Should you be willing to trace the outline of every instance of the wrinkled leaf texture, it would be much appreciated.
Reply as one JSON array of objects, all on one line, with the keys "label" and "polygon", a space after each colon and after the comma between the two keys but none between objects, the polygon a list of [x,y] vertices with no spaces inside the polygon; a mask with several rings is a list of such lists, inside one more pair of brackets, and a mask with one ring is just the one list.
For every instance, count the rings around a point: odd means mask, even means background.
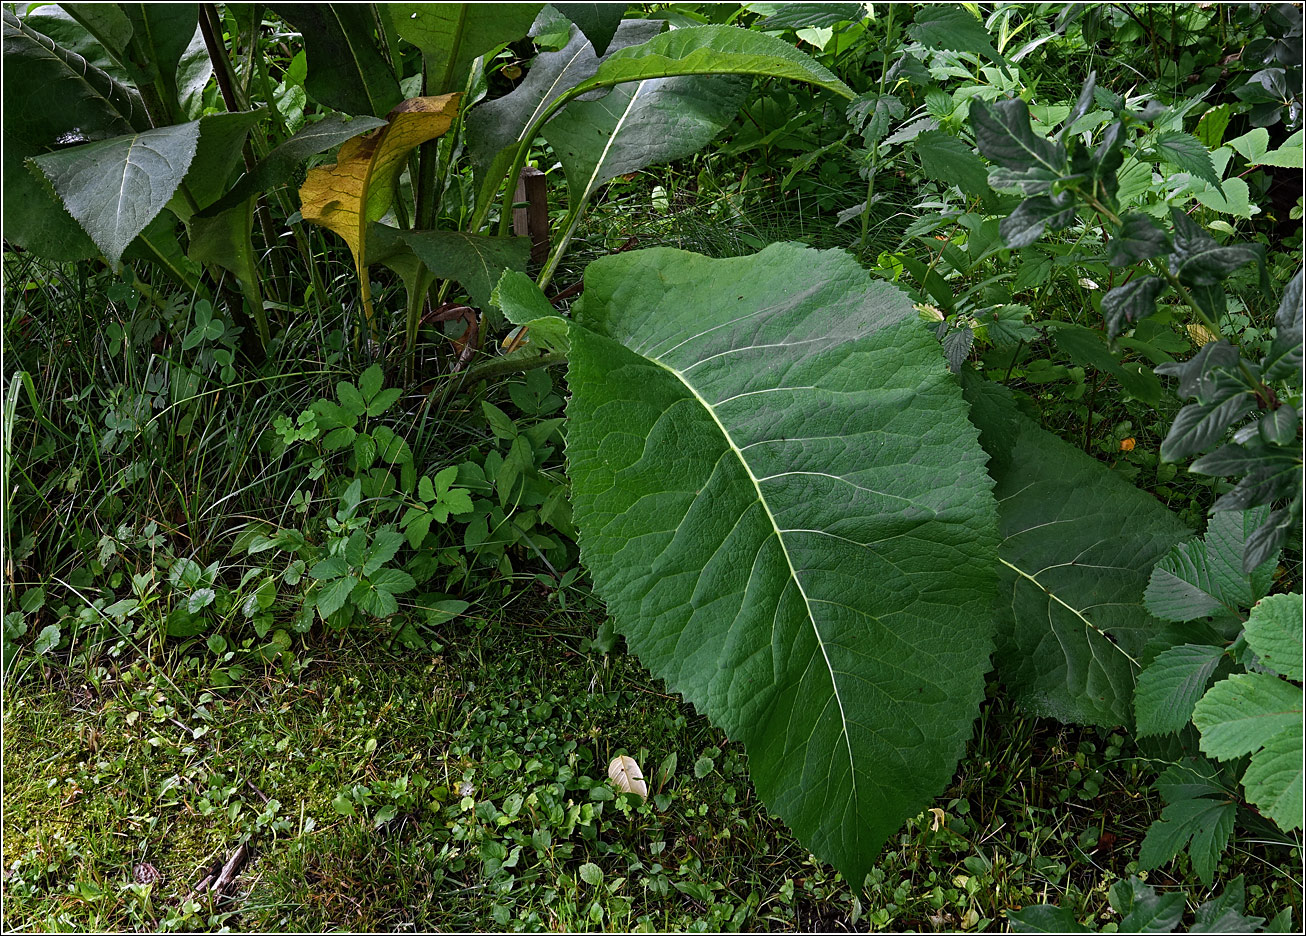
[{"label": "wrinkled leaf texture", "polygon": [[623,635],[644,664],[748,749],[751,776],[763,800],[815,853],[859,884],[882,843],[946,785],[970,731],[989,661],[995,520],[982,452],[933,338],[920,327],[909,299],[889,284],[873,282],[849,254],[777,244],[752,257],[717,260],[666,248],[620,254],[592,263],[571,333],[567,450],[581,554]]}]

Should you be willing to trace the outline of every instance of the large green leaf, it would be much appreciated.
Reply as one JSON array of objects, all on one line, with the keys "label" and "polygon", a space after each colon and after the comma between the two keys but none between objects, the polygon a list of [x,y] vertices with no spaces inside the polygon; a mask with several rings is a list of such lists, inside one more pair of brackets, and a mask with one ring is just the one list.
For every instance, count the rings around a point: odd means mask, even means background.
[{"label": "large green leaf", "polygon": [[3,83],[3,137],[4,239],[52,260],[88,259],[99,254],[91,240],[53,194],[25,164],[27,160],[66,145],[117,136],[150,125],[139,96],[81,58],[26,26],[6,10],[3,15],[3,50],[5,77]]},{"label": "large green leaf", "polygon": [[67,208],[112,265],[118,264],[126,247],[163,209],[179,188],[195,155],[200,132],[199,120],[87,144],[33,158]]},{"label": "large green leaf", "polygon": [[426,93],[431,95],[464,90],[469,69],[474,59],[497,47],[525,36],[542,7],[542,3],[395,3],[388,6],[399,36],[422,49],[425,60],[427,79]]},{"label": "large green leaf", "polygon": [[[239,157],[244,138],[261,112],[254,112],[209,115],[199,120],[116,137],[39,156],[32,160],[74,217],[111,264],[117,265],[127,247],[166,206],[187,221],[196,207],[209,203],[221,192]],[[182,190],[184,179],[190,183]]]},{"label": "large green leaf", "polygon": [[835,75],[812,58],[788,43],[767,34],[730,26],[709,25],[677,29],[658,35],[642,44],[617,50],[605,58],[594,77],[576,87],[576,93],[626,82],[683,75],[745,74],[797,80],[828,89],[851,100],[856,94]]},{"label": "large green leaf", "polygon": [[[490,168],[500,154],[505,154],[510,162],[512,149],[520,144],[526,132],[554,102],[573,87],[596,74],[601,61],[580,29],[572,29],[570,41],[558,52],[542,52],[533,59],[527,75],[512,92],[498,99],[481,104],[470,111],[466,120],[468,145],[478,176],[493,175]],[[621,23],[610,45],[611,49],[642,43],[656,35],[666,25],[660,20],[633,20]],[[496,185],[508,168],[504,163],[494,181]]]},{"label": "large green leaf", "polygon": [[995,519],[981,449],[933,338],[920,327],[909,299],[893,286],[871,280],[848,253],[777,244],[752,257],[714,260],[669,248],[630,252],[591,263],[571,334],[567,448],[581,554],[628,644],[647,666],[748,749],[751,775],[764,802],[818,855],[858,884],[885,839],[945,787],[970,731],[989,661]]},{"label": "large green leaf", "polygon": [[178,3],[129,3],[120,5],[132,26],[132,36],[126,47],[126,55],[135,72],[137,86],[156,85],[171,117],[181,117],[181,95],[178,83],[178,69],[197,33],[199,5]]},{"label": "large green leaf", "polygon": [[999,505],[1000,561],[996,666],[1012,694],[1031,711],[1070,722],[1120,726],[1132,722],[1134,685],[1142,650],[1162,626],[1145,611],[1142,598],[1153,565],[1190,532],[1171,511],[1096,460],[1044,430],[1021,413],[1004,387],[972,377],[967,380],[967,398],[984,447],[993,457],[990,468]]},{"label": "large green leaf", "polygon": [[733,76],[712,77],[684,76],[625,83],[596,101],[573,101],[545,126],[543,134],[564,166],[572,207],[586,203],[598,185],[618,176],[653,164],[686,157],[703,148],[732,121],[749,90],[749,81]]},{"label": "large green leaf", "polygon": [[1183,644],[1163,651],[1139,674],[1135,699],[1138,732],[1140,736],[1176,733],[1182,730],[1191,718],[1194,706],[1204,693],[1224,654],[1223,646],[1199,644]]},{"label": "large green leaf", "polygon": [[308,74],[305,86],[307,93],[320,103],[348,114],[383,116],[399,104],[403,97],[393,70],[380,55],[373,38],[375,23],[370,4],[334,3],[271,3],[270,8],[295,26],[303,36],[308,65]]}]

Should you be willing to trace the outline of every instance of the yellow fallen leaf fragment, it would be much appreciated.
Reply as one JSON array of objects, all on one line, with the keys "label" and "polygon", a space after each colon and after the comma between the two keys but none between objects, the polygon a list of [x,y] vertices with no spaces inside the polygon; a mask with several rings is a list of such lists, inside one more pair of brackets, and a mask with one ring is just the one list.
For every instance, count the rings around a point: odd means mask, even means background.
[{"label": "yellow fallen leaf fragment", "polygon": [[460,94],[410,98],[402,102],[387,115],[388,125],[371,134],[352,138],[341,145],[335,164],[311,169],[299,191],[303,219],[325,227],[342,237],[350,247],[359,277],[367,319],[371,323],[370,286],[367,275],[366,232],[370,224],[381,219],[392,205],[397,181],[412,150],[423,143],[443,135],[452,125],[457,113]]},{"label": "yellow fallen leaf fragment", "polygon": [[608,774],[617,787],[624,792],[634,793],[646,800],[648,796],[648,789],[641,770],[639,766],[633,758],[622,754],[612,760],[608,769]]},{"label": "yellow fallen leaf fragment", "polygon": [[928,810],[932,815],[931,831],[937,831],[946,824],[946,812],[941,808],[933,807]]},{"label": "yellow fallen leaf fragment", "polygon": [[1207,327],[1200,323],[1190,323],[1186,327],[1192,341],[1199,347],[1217,340],[1217,336],[1210,331]]}]

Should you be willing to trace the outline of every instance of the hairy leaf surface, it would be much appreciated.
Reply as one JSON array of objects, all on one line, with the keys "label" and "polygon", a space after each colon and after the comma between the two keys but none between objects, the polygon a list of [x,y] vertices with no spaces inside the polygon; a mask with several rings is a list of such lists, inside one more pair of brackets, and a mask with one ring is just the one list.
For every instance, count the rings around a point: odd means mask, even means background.
[{"label": "hairy leaf surface", "polygon": [[571,333],[568,457],[582,554],[622,633],[646,665],[748,748],[751,776],[763,800],[819,855],[859,883],[883,841],[948,783],[981,697],[990,644],[994,519],[982,452],[932,337],[919,326],[910,300],[889,284],[873,282],[848,254],[775,244],[754,257],[718,260],[670,249],[635,251],[592,263]]}]

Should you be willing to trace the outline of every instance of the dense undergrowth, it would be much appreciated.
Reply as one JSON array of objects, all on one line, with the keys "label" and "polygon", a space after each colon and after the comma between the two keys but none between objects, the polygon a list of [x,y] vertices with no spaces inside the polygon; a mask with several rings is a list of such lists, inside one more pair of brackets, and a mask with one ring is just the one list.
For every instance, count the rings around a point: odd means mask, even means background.
[{"label": "dense undergrowth", "polygon": [[[422,280],[403,259],[367,264],[297,194],[303,168],[250,211],[258,272],[233,261],[186,269],[179,284],[140,244],[162,236],[152,227],[117,273],[99,259],[58,263],[17,231],[7,198],[4,260],[4,919],[6,930],[159,929],[1000,930],[1008,913],[1056,903],[1069,917],[1016,915],[1015,924],[1117,926],[1126,912],[1111,886],[1141,877],[1166,895],[1183,895],[1165,911],[1186,926],[1216,912],[1203,902],[1245,888],[1245,905],[1223,907],[1243,927],[1301,923],[1301,829],[1249,800],[1245,760],[1203,758],[1194,697],[1161,731],[1159,718],[1069,726],[1031,711],[1000,671],[985,680],[978,720],[952,781],[885,846],[867,878],[854,887],[767,811],[749,779],[747,754],[640,665],[593,594],[575,542],[560,354],[534,324],[525,336],[503,318],[513,304],[470,275]],[[547,135],[523,150],[547,177],[555,255],[509,262],[536,274],[562,312],[573,310],[592,261],[655,246],[720,258],[754,256],[768,244],[845,249],[878,279],[905,289],[961,381],[981,377],[1018,393],[1020,411],[1202,534],[1241,475],[1189,472],[1201,448],[1161,457],[1184,405],[1175,383],[1152,374],[1167,361],[1187,361],[1220,335],[1254,367],[1260,430],[1300,477],[1301,382],[1297,372],[1271,379],[1269,359],[1287,331],[1279,308],[1295,274],[1300,344],[1301,84],[1299,7],[1010,4],[927,10],[854,4],[632,6],[627,18],[747,26],[797,46],[857,95],[852,106],[820,84],[763,76],[721,92],[740,103],[692,154],[646,163],[589,187],[578,210],[571,175]],[[1112,319],[1111,290],[1146,275],[1141,249],[1126,272],[1108,204],[1084,204],[1032,237],[1009,220],[1023,201],[997,186],[992,141],[975,128],[981,104],[1026,101],[1037,137],[1079,140],[1117,197],[1181,250],[1171,208],[1202,226],[1217,250],[1252,245],[1255,256],[1182,293],[1178,278],[1153,310],[1133,307]],[[268,105],[267,139],[252,144],[252,162],[334,108],[347,109],[315,80],[302,37],[322,27],[245,7],[210,8],[243,102]],[[1273,507],[1292,521],[1242,592],[1214,616],[1207,681],[1264,674],[1240,629],[1258,598],[1301,592],[1300,489],[1277,488],[1248,512],[1239,557]],[[393,226],[499,224],[465,165],[463,142],[428,142],[398,170]],[[559,14],[540,14],[531,38],[496,44],[485,63],[488,85],[471,91],[506,98],[533,64],[585,37]],[[178,119],[235,111],[201,62]],[[395,38],[385,51],[398,95],[421,91],[421,56]],[[607,782],[609,760],[630,754],[650,780],[647,802]],[[1102,170],[1103,130],[1116,121],[1139,135],[1128,164]],[[191,890],[243,842],[248,858],[220,898]],[[24,26],[72,44],[77,23],[51,6],[27,11]],[[1199,792],[1179,793],[1173,770],[1198,771]],[[81,37],[74,46],[93,63],[115,58]],[[449,170],[434,206],[425,172]],[[202,242],[182,209],[179,244]]]}]

